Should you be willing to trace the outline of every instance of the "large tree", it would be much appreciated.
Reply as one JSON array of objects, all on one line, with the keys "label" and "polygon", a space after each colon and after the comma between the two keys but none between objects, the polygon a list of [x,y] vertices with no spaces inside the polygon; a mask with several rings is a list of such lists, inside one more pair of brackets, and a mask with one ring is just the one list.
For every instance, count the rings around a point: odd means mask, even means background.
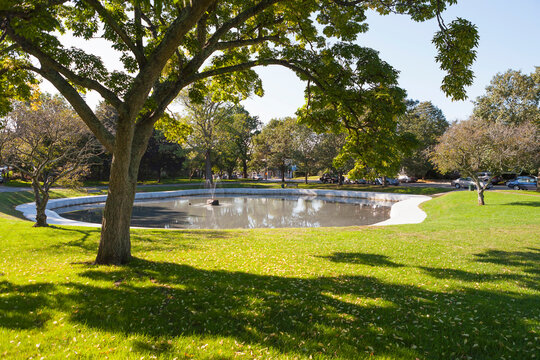
[{"label": "large tree", "polygon": [[77,115],[62,98],[45,95],[41,95],[28,102],[15,102],[13,109],[6,117],[7,121],[6,142],[0,157],[10,166],[30,178],[36,205],[36,221],[35,226],[47,226],[46,206],[49,199],[49,192],[51,187],[62,182],[66,184],[76,181],[84,174],[91,158],[100,151],[97,143],[84,124]]},{"label": "large tree", "polygon": [[[371,9],[383,14],[396,13],[409,15],[415,22],[437,18],[440,28],[433,40],[438,52],[436,59],[447,73],[441,89],[458,100],[465,97],[464,86],[471,84],[473,76],[470,67],[475,57],[477,31],[473,25],[461,18],[445,25],[440,14],[457,0],[376,1],[372,0],[189,0],[2,0],[0,10],[0,99],[10,96],[25,97],[28,93],[29,83],[38,75],[50,81],[69,102],[107,150],[113,154],[108,196],[104,212],[101,237],[96,264],[120,264],[128,262],[131,257],[129,228],[139,164],[155,124],[178,93],[189,85],[193,85],[192,98],[200,98],[202,94],[196,87],[210,77],[222,91],[222,97],[236,98],[262,92],[260,81],[252,68],[256,66],[281,65],[293,70],[333,105],[342,108],[357,100],[345,95],[363,86],[352,74],[359,73],[359,80],[364,79],[379,63],[377,54],[352,43],[358,34],[367,30],[366,15]],[[118,111],[118,122],[115,135],[106,128],[86,102],[83,93],[91,90],[97,92]],[[93,54],[89,40],[99,37],[109,42],[123,64],[124,69],[108,69],[99,57]],[[81,48],[67,47],[61,34],[68,32],[76,37]],[[385,90],[385,80],[371,83],[380,89],[378,97],[383,100],[389,92]],[[378,112],[377,103],[368,100],[361,111]],[[4,108],[8,105],[3,99],[0,103]]]},{"label": "large tree", "polygon": [[490,123],[482,119],[472,118],[468,120],[453,124],[441,138],[439,143],[433,148],[431,159],[440,171],[444,173],[458,171],[463,176],[471,177],[476,185],[479,205],[484,205],[484,192],[492,178],[482,182],[479,172],[490,172],[492,177],[500,175],[505,172],[514,172],[519,173],[524,170],[537,169],[540,164],[540,129],[531,122],[524,123],[517,125],[508,125],[501,123]]},{"label": "large tree", "polygon": [[520,71],[511,70],[495,75],[486,89],[486,93],[475,100],[474,115],[479,118],[492,122],[499,122],[507,124],[519,124],[525,122],[535,122],[540,128],[540,67],[536,67],[535,72],[529,74],[524,74]]}]

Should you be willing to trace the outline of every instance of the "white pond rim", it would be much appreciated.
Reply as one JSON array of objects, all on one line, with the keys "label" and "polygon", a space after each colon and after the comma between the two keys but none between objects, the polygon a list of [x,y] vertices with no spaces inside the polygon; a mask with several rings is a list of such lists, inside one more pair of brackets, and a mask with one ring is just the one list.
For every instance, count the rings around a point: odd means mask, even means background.
[{"label": "white pond rim", "polygon": [[[207,189],[195,189],[170,191],[137,193],[134,200],[163,199],[177,197],[199,195],[210,195],[214,191],[216,196],[221,194],[254,195],[299,195],[325,197],[339,197],[363,199],[378,201],[390,201],[395,203],[391,208],[389,219],[370,226],[378,226],[408,224],[415,224],[423,222],[427,215],[418,207],[422,203],[432,198],[428,196],[418,195],[351,191],[304,189],[263,189],[241,188],[220,188],[211,191]],[[82,222],[64,218],[54,211],[54,209],[106,202],[107,195],[90,196],[58,199],[49,200],[46,212],[48,224],[93,227],[101,227],[101,224]],[[15,207],[28,219],[35,222],[36,214],[35,203],[25,203]]]}]

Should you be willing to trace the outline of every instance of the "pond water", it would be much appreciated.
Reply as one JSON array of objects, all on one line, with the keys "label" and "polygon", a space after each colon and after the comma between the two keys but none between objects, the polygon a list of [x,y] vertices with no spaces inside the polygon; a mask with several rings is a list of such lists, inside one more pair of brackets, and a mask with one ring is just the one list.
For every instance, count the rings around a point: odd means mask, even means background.
[{"label": "pond water", "polygon": [[[218,198],[220,205],[216,206],[206,205],[208,195],[177,198],[169,198],[157,200],[136,201],[133,210],[131,226],[155,228],[198,229],[270,228],[307,227],[333,227],[367,225],[384,221],[390,217],[390,207],[394,202],[375,201],[347,198],[327,197],[289,196],[220,195]],[[69,219],[93,223],[100,223],[104,204],[102,203],[54,210],[64,217]]]}]

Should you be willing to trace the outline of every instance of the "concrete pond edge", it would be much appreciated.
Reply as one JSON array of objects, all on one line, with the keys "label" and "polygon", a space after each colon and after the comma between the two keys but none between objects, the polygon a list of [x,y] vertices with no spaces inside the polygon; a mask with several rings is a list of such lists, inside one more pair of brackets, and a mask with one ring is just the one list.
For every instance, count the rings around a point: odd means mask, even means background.
[{"label": "concrete pond edge", "polygon": [[[335,197],[380,201],[396,202],[391,206],[390,219],[369,226],[379,226],[409,224],[415,224],[423,222],[427,216],[419,207],[420,204],[431,199],[430,196],[403,194],[333,190],[303,189],[263,189],[241,188],[220,188],[216,189],[196,189],[137,193],[134,200],[148,200],[200,195],[247,195],[296,195],[326,197],[330,198]],[[94,227],[101,227],[101,224],[82,222],[64,218],[53,210],[62,208],[106,202],[107,195],[98,195],[80,197],[56,199],[49,200],[46,212],[48,223],[52,225],[64,225]],[[22,212],[24,217],[35,222],[36,214],[35,203],[26,203],[17,206],[16,210]]]}]

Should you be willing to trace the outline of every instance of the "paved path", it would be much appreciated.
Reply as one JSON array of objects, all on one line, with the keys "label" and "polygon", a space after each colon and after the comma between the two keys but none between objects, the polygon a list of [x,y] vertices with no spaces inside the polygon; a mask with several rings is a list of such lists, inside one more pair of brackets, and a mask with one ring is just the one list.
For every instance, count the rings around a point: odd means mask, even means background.
[{"label": "paved path", "polygon": [[7,192],[14,192],[25,191],[29,191],[32,189],[28,187],[11,187],[0,184],[0,193]]}]

